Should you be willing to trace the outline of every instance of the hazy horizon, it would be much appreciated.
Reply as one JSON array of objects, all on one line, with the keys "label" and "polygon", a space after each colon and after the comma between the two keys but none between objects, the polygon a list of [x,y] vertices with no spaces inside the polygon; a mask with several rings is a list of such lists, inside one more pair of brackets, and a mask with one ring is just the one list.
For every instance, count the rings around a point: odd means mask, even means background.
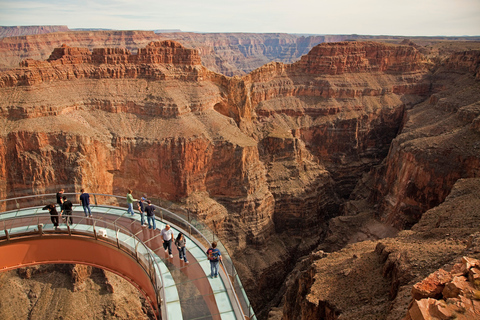
[{"label": "hazy horizon", "polygon": [[209,33],[279,33],[321,35],[347,35],[352,34],[365,35],[410,36],[480,36],[480,0],[474,0],[406,0],[402,2],[383,0],[365,0],[361,2],[350,0],[327,1],[299,0],[295,2],[282,0],[253,0],[235,1],[205,0],[201,2],[185,0],[181,3],[161,0],[99,0],[95,1],[23,0],[12,1],[0,0],[0,26],[32,26],[65,25],[72,29],[145,30],[180,30],[184,32]]}]

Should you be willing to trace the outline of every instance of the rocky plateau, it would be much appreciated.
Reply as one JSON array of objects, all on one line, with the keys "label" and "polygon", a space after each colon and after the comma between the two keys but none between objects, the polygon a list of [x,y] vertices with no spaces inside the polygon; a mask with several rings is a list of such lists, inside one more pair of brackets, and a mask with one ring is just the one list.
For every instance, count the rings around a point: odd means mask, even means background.
[{"label": "rocky plateau", "polygon": [[[42,60],[30,55],[17,67],[0,72],[0,197],[5,198],[24,193],[46,193],[66,184],[74,192],[83,187],[95,192],[123,194],[128,188],[183,205],[206,223],[215,228],[231,254],[259,319],[420,319],[412,309],[425,303],[411,289],[438,269],[449,270],[464,257],[478,260],[480,168],[480,50],[442,51],[408,42],[402,44],[351,41],[322,43],[313,47],[293,63],[269,62],[246,74],[232,77],[207,68],[202,50],[184,46],[181,41],[159,40],[154,33],[137,48],[73,46],[61,43]],[[89,32],[30,35],[39,46],[31,51],[39,53],[43,37],[92,37]],[[1,41],[2,57],[16,56],[13,37]],[[109,41],[108,32],[98,32],[99,41]],[[205,48],[221,46],[222,37],[216,43],[204,43]],[[135,38],[142,32],[120,33]],[[443,299],[446,295],[427,298]]]}]

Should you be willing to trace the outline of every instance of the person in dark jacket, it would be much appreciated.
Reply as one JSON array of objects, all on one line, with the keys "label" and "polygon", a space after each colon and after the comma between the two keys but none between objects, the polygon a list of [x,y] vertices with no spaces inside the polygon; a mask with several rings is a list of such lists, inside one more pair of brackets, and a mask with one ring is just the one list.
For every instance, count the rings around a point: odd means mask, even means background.
[{"label": "person in dark jacket", "polygon": [[[91,218],[92,217],[90,205],[90,198],[89,194],[84,191],[84,189],[81,189],[82,194],[80,195],[80,199],[85,215],[86,218],[87,216]],[[88,212],[88,216],[87,214]]]},{"label": "person in dark jacket", "polygon": [[141,217],[141,225],[142,227],[146,227],[145,216],[145,209],[147,204],[146,201],[146,195],[144,194],[138,202],[138,209],[140,213]]},{"label": "person in dark jacket", "polygon": [[145,211],[147,214],[148,228],[151,229],[153,224],[153,230],[157,229],[156,228],[155,215],[154,210],[155,212],[155,207],[152,205],[150,200],[147,200],[147,206],[145,207]]},{"label": "person in dark jacket", "polygon": [[65,215],[66,221],[66,222],[68,225],[72,225],[73,223],[72,215],[73,211],[73,205],[71,201],[66,198],[68,197],[64,196],[63,197],[63,209],[62,214]]},{"label": "person in dark jacket", "polygon": [[64,192],[64,189],[62,189],[58,191],[56,195],[56,199],[58,206],[59,204],[60,210],[61,212],[63,209],[63,201],[62,197]]},{"label": "person in dark jacket", "polygon": [[56,209],[56,207],[55,203],[52,203],[47,205],[41,210],[47,210],[49,211],[51,216],[51,220],[55,228],[56,231],[58,228],[59,215]]}]

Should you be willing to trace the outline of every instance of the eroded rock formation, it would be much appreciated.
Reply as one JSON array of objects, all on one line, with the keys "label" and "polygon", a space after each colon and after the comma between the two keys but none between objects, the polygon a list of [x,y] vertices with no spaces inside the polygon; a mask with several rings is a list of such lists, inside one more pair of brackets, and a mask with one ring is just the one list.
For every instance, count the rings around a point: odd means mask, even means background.
[{"label": "eroded rock formation", "polygon": [[480,99],[478,77],[480,50],[474,52],[453,54],[448,60],[446,64],[435,71],[432,76],[432,96],[426,101],[408,112],[401,134],[393,140],[388,156],[380,167],[376,168],[373,174],[374,178],[375,190],[371,195],[373,203],[378,201],[380,216],[391,224],[401,228],[409,228],[419,220],[423,212],[442,203],[456,181],[460,178],[480,177],[480,143],[478,127],[480,112],[479,103]]},{"label": "eroded rock formation", "polygon": [[422,281],[414,285],[412,291],[413,301],[404,320],[449,319],[473,319],[480,318],[480,261],[476,259],[471,259],[467,257],[463,257],[461,262],[455,264],[450,272],[441,269],[431,274]]},{"label": "eroded rock formation", "polygon": [[[445,287],[457,274],[459,260],[464,256],[476,259],[480,258],[480,234],[478,230],[480,226],[480,199],[476,196],[480,189],[480,178],[471,178],[458,180],[444,203],[426,212],[418,223],[410,230],[401,231],[396,237],[353,243],[336,252],[326,254],[322,251],[316,251],[304,259],[290,276],[283,306],[282,319],[311,319],[317,317],[324,319],[404,319],[412,306],[412,294],[415,299],[440,298]],[[451,296],[471,286],[467,283],[460,291],[454,282],[446,295],[459,300],[464,298]],[[478,312],[475,301],[465,305],[464,314],[476,314],[471,312]],[[464,290],[465,295],[479,289],[473,286],[472,290]],[[439,269],[452,270],[451,274],[436,271]],[[424,319],[411,316],[411,319]],[[277,319],[273,313],[271,319]],[[454,305],[458,302],[449,300]]]},{"label": "eroded rock formation", "polygon": [[[381,238],[397,232],[381,226],[375,217],[400,228],[412,226],[446,198],[457,179],[477,176],[480,159],[476,145],[479,140],[477,60],[475,52],[453,57],[444,64],[435,66],[412,46],[390,45],[371,42],[349,42],[319,45],[295,64],[270,63],[242,77],[229,78],[211,71],[201,65],[199,53],[172,41],[152,42],[135,53],[125,48],[88,49],[65,46],[54,50],[47,61],[26,60],[20,68],[0,73],[0,112],[1,116],[0,149],[0,195],[8,197],[17,189],[41,194],[58,184],[71,186],[73,192],[84,186],[93,192],[122,193],[127,189],[182,203],[195,215],[211,226],[230,249],[250,298],[262,317],[282,299],[282,283],[299,259],[317,247],[329,252],[328,240],[343,245],[357,241],[351,234],[338,241],[345,224],[354,220],[361,229],[364,216],[369,222],[361,240]],[[314,315],[333,319],[350,316],[360,319],[362,314],[393,314],[393,309],[405,313],[404,292],[424,269],[412,267],[412,262],[402,250],[427,252],[432,249],[420,240],[412,245],[410,231],[404,231],[394,240],[363,243],[326,256],[319,255],[296,268],[300,278],[292,280],[286,295],[298,304],[283,304],[285,320]],[[370,270],[381,286],[372,291],[362,286],[334,296],[328,286],[340,286],[361,281]],[[447,245],[449,257],[464,244],[453,238]],[[436,266],[442,261],[436,251],[432,256]],[[340,274],[329,270],[342,265]],[[364,303],[363,309],[350,309]],[[426,233],[414,233],[419,238]]]}]

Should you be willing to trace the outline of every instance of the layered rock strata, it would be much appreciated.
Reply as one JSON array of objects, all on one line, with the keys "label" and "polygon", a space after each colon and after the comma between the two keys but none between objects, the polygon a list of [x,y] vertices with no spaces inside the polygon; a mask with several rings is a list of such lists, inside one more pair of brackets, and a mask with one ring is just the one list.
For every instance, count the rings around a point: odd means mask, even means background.
[{"label": "layered rock strata", "polygon": [[0,39],[0,70],[4,70],[18,67],[20,62],[27,59],[46,60],[55,48],[59,47],[65,44],[71,47],[86,47],[90,49],[102,47],[115,48],[123,47],[129,50],[135,50],[139,47],[142,47],[153,41],[157,41],[161,40],[151,31],[73,31],[68,32],[56,32],[45,34],[17,36]]},{"label": "layered rock strata", "polygon": [[8,198],[15,190],[29,190],[41,194],[54,185],[70,185],[73,192],[85,186],[90,192],[123,193],[128,188],[157,197],[184,203],[193,214],[207,222],[227,244],[235,258],[255,307],[263,306],[276,295],[283,279],[299,257],[310,252],[323,239],[327,221],[340,213],[342,199],[348,198],[359,178],[382,160],[401,127],[405,112],[431,95],[428,65],[413,47],[353,42],[321,45],[295,64],[270,63],[243,77],[228,78],[210,71],[201,65],[198,53],[171,41],[150,44],[133,55],[128,49],[84,49],[65,46],[54,51],[48,61],[25,61],[21,68],[0,74],[0,101],[2,152],[1,176],[5,179],[0,193]]},{"label": "layered rock strata", "polygon": [[393,141],[386,159],[372,174],[374,187],[369,200],[378,204],[378,211],[381,218],[400,229],[409,228],[417,222],[425,211],[442,203],[456,181],[461,178],[480,177],[480,132],[478,128],[480,113],[480,86],[478,81],[480,50],[467,53],[460,53],[452,55],[443,66],[439,67],[432,76],[432,94],[429,99],[408,112],[402,131]]},{"label": "layered rock strata", "polygon": [[[37,32],[52,31],[58,31],[47,34],[36,34],[35,28],[10,28],[26,34],[22,37],[18,34],[6,34],[7,38],[0,39],[0,70],[16,68],[21,61],[27,59],[46,60],[53,49],[65,44],[71,47],[86,47],[91,50],[102,47],[117,48],[126,48],[133,52],[138,48],[147,45],[150,41],[173,40],[181,43],[186,47],[198,50],[203,65],[212,71],[229,76],[244,75],[272,61],[287,63],[292,63],[299,60],[301,56],[306,55],[312,48],[321,43],[338,42],[349,40],[365,41],[369,40],[387,42],[400,43],[405,37],[391,36],[345,35],[317,35],[305,36],[293,34],[211,33],[206,34],[185,32],[156,33],[149,31],[70,31],[61,28],[57,30],[53,27],[45,27]],[[478,48],[478,37],[453,38],[431,37],[411,38],[415,43],[408,41],[401,43],[414,46],[424,54],[438,60],[439,55],[443,56],[463,48]],[[457,50],[458,43],[462,43]]]}]

